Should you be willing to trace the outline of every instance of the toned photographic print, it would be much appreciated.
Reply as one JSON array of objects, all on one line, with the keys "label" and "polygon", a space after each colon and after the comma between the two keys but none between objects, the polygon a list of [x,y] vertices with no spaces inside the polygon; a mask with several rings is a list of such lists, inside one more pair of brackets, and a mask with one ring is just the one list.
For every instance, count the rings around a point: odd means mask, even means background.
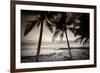
[{"label": "toned photographic print", "polygon": [[90,5],[65,4],[55,3],[34,2],[31,1],[11,1],[11,68],[10,66],[11,73],[18,72],[38,71],[51,70],[67,69],[78,68],[83,68],[96,67],[96,6]]},{"label": "toned photographic print", "polygon": [[89,54],[90,49],[89,42],[90,44],[90,39],[89,35],[90,31],[89,26],[90,28],[90,13],[68,12],[64,12],[56,11],[58,12],[52,11],[44,11],[26,10],[21,10],[21,30],[21,63],[25,63],[40,62],[45,62],[62,61],[87,60],[89,60],[90,56],[90,52]]}]

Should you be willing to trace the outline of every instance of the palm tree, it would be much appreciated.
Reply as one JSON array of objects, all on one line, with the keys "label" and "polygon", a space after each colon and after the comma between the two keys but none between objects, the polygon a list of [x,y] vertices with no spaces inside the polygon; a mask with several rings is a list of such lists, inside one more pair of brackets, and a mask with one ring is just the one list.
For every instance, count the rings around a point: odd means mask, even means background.
[{"label": "palm tree", "polygon": [[68,13],[57,13],[59,14],[59,18],[58,16],[57,19],[55,23],[55,31],[53,35],[53,42],[55,38],[60,34],[60,38],[62,42],[62,39],[65,33],[67,44],[69,49],[69,53],[70,57],[69,59],[72,59],[71,49],[70,48],[70,44],[68,39],[67,30],[67,22],[69,24],[70,23],[71,25],[71,22],[69,22],[70,17],[70,13],[66,14]]},{"label": "palm tree", "polygon": [[53,32],[52,24],[49,19],[53,20],[51,19],[53,15],[53,12],[43,11],[33,11],[33,13],[36,17],[37,18],[33,21],[29,21],[29,23],[26,27],[24,34],[25,37],[37,24],[37,27],[41,26],[40,27],[40,33],[38,43],[36,57],[36,62],[40,61],[39,60],[39,57],[41,45],[42,40],[43,28],[43,27],[46,22],[46,25],[51,32]]},{"label": "palm tree", "polygon": [[[60,35],[60,39],[62,42],[62,39],[65,33],[67,44],[69,49],[69,53],[70,57],[69,59],[73,59],[72,56],[71,52],[70,45],[67,33],[67,29],[68,31],[70,29],[72,32],[73,30],[80,22],[78,19],[80,17],[80,13],[72,13],[68,12],[70,13],[64,13],[66,12],[61,13],[59,12],[57,17],[56,20],[55,20],[51,22],[55,23],[55,31],[53,35],[53,42],[57,36]],[[73,25],[73,26],[72,27],[72,25]],[[71,29],[71,28],[72,28],[73,29]]]},{"label": "palm tree", "polygon": [[[78,24],[74,24],[75,27],[74,28],[70,28],[72,32],[73,32],[75,36],[79,36],[76,40],[76,41],[80,41],[81,44],[82,42],[84,46],[85,44],[89,43],[89,14],[87,13],[81,13],[80,18],[79,16],[80,23]],[[72,31],[72,29],[73,29],[73,30]]]}]

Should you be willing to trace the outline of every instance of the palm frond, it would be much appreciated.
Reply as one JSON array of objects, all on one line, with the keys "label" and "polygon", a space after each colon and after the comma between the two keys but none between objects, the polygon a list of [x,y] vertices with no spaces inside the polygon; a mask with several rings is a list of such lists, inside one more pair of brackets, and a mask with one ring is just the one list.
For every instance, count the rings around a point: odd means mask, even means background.
[{"label": "palm frond", "polygon": [[40,24],[40,20],[38,20],[36,24],[37,26],[38,28]]},{"label": "palm frond", "polygon": [[46,18],[50,23],[51,24],[56,24],[56,20],[52,17],[54,16],[50,17],[47,16]]},{"label": "palm frond", "polygon": [[55,38],[59,35],[60,31],[58,30],[56,30],[53,35],[53,39],[52,37],[53,41],[55,41]]},{"label": "palm frond", "polygon": [[89,39],[88,38],[84,36],[82,36],[78,37],[75,41],[76,42],[80,42],[80,44],[83,43],[81,44],[86,45],[88,43]]},{"label": "palm frond", "polygon": [[79,42],[80,41],[80,37],[79,37],[75,39],[75,42]]},{"label": "palm frond", "polygon": [[75,34],[76,30],[74,29],[76,28],[71,27],[67,28],[68,29],[73,33]]},{"label": "palm frond", "polygon": [[83,45],[86,45],[88,43],[89,39],[87,38],[85,38],[84,42],[83,40]]},{"label": "palm frond", "polygon": [[33,21],[29,21],[30,23],[31,24],[27,24],[25,29],[24,36],[26,36],[32,29],[33,28],[35,27],[37,20]]},{"label": "palm frond", "polygon": [[53,27],[52,23],[49,22],[49,20],[46,20],[46,24],[47,28],[51,31],[52,34],[53,31]]},{"label": "palm frond", "polygon": [[76,37],[75,42],[80,42],[80,44],[81,44],[84,38],[81,36],[77,38]]},{"label": "palm frond", "polygon": [[63,30],[60,34],[60,41],[62,41],[64,34]]}]

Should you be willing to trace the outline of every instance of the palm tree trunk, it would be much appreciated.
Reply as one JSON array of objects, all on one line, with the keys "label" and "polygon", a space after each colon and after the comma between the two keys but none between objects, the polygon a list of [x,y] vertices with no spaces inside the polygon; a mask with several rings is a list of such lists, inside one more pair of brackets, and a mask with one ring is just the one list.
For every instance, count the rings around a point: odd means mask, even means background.
[{"label": "palm tree trunk", "polygon": [[70,46],[68,38],[66,29],[67,29],[65,26],[65,32],[67,43],[69,51],[70,57],[71,60],[72,58],[72,56]]},{"label": "palm tree trunk", "polygon": [[36,56],[36,62],[39,62],[39,57],[41,45],[42,39],[43,27],[43,20],[41,20],[41,21],[40,34],[38,44]]}]

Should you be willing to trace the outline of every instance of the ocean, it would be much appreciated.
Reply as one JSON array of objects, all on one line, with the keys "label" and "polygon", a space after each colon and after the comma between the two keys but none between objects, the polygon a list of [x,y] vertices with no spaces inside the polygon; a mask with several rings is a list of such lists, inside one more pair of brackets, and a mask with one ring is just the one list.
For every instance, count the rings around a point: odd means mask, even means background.
[{"label": "ocean", "polygon": [[[41,47],[40,54],[47,54],[58,53],[66,51],[67,47],[68,49],[67,42],[66,41],[58,42],[60,41],[56,42],[42,42]],[[22,42],[21,45],[21,56],[32,56],[36,55],[37,49],[37,42],[31,42],[27,41],[29,42]],[[77,50],[77,47],[89,47],[88,43],[87,45],[84,45],[80,44],[80,42],[69,41],[70,45],[70,47],[74,47],[75,49],[75,46]]]}]

